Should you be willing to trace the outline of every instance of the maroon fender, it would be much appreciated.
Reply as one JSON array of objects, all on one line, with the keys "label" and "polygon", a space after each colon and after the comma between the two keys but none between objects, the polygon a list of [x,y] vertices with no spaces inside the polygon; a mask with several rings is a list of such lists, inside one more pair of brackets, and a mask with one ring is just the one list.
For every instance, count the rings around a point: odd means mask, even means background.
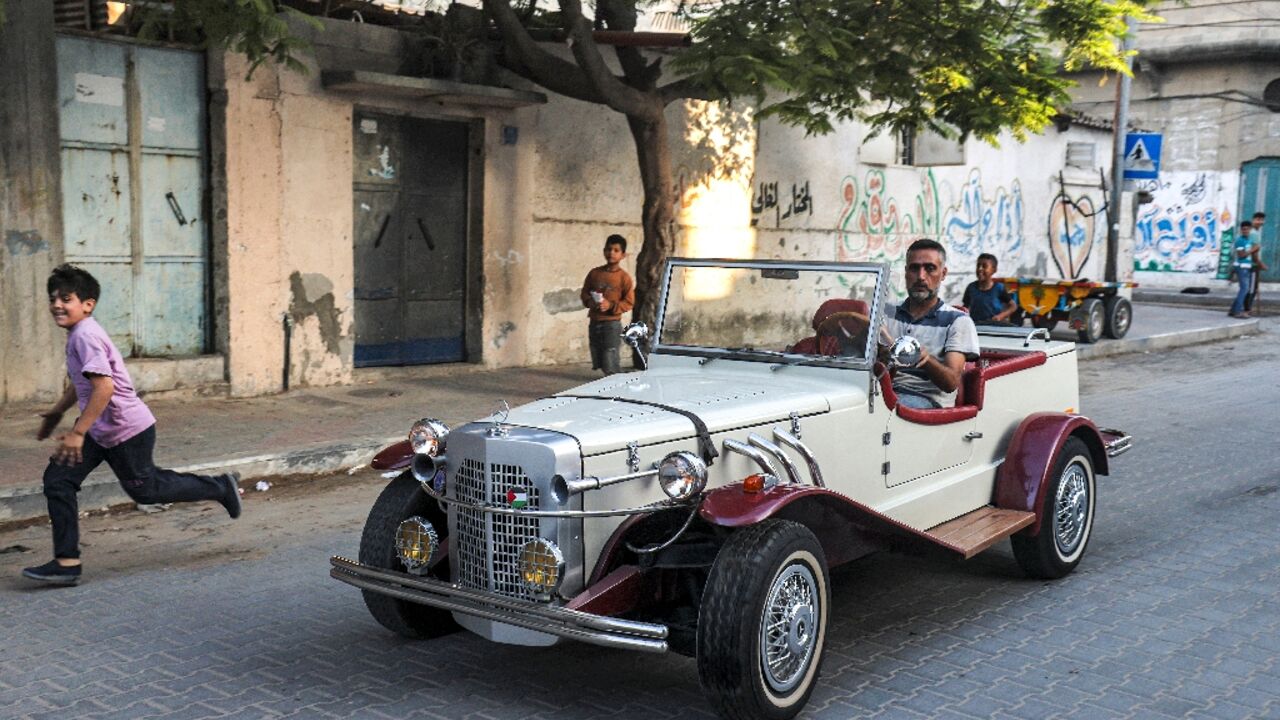
[{"label": "maroon fender", "polygon": [[1060,449],[1070,436],[1079,436],[1090,450],[1096,474],[1107,475],[1109,468],[1103,440],[1095,425],[1087,417],[1059,412],[1039,412],[1027,416],[1015,432],[997,476],[995,491],[995,506],[1002,508],[1035,512],[1035,521],[1022,532],[1028,535],[1038,534],[1044,511],[1042,490],[1048,483],[1051,470]]},{"label": "maroon fender", "polygon": [[652,576],[634,565],[624,565],[616,568],[607,575],[595,581],[568,603],[567,609],[607,616],[616,616],[639,608],[646,597],[653,594]]},{"label": "maroon fender", "polygon": [[893,519],[839,493],[809,485],[778,485],[758,493],[744,493],[740,482],[721,487],[708,493],[699,510],[700,517],[708,523],[724,527],[740,527],[754,524],[773,517],[778,517],[799,522],[810,528],[819,539],[832,567],[885,547],[902,544],[921,550],[936,549],[955,550],[925,533]]},{"label": "maroon fender", "polygon": [[407,439],[391,445],[377,453],[370,464],[373,469],[383,471],[387,470],[406,469],[411,465],[414,455],[412,448]]}]

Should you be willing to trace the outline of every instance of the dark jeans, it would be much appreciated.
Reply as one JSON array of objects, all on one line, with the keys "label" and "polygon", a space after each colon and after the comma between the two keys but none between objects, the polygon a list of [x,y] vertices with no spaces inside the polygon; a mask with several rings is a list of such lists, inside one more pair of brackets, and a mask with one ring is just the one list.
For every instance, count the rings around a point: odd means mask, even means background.
[{"label": "dark jeans", "polygon": [[113,448],[103,448],[89,436],[85,437],[81,462],[71,466],[50,462],[43,475],[43,488],[52,525],[55,558],[69,558],[80,557],[78,543],[79,539],[77,494],[85,478],[105,460],[128,495],[138,503],[149,504],[211,500],[221,501],[226,493],[226,484],[221,478],[182,473],[156,468],[153,462],[155,425]]},{"label": "dark jeans", "polygon": [[589,343],[593,369],[601,369],[606,376],[620,372],[619,345],[620,347],[621,324],[620,320],[591,322],[589,326]]},{"label": "dark jeans", "polygon": [[1244,300],[1243,307],[1245,312],[1249,312],[1253,310],[1253,306],[1259,293],[1260,277],[1261,271],[1255,266],[1252,271],[1251,277],[1250,290],[1246,295]]}]

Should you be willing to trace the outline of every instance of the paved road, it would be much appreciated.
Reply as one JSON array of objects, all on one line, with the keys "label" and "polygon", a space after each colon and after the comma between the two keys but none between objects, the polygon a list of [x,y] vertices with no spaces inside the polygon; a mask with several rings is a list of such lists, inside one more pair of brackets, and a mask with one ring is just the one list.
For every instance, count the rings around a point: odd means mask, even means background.
[{"label": "paved road", "polygon": [[[1090,362],[1082,365],[1083,405],[1091,417],[1133,432],[1140,441],[1103,483],[1095,534],[1084,564],[1066,580],[1048,583],[1022,579],[1005,544],[964,565],[889,554],[874,556],[838,573],[834,587],[835,614],[822,681],[803,718],[1280,718],[1280,478],[1274,429],[1280,424],[1280,367],[1273,335],[1162,354]],[[75,589],[33,590],[12,578],[18,566],[44,560],[46,529],[36,528],[0,534],[0,718],[299,717],[510,719],[711,717],[689,659],[624,653],[577,645],[532,649],[489,644],[464,633],[428,643],[407,643],[383,633],[366,614],[356,591],[326,578],[329,554],[354,552],[363,513],[379,486],[376,479],[333,478],[313,484],[284,486],[250,497],[244,518],[234,524],[208,507],[90,518],[86,522],[90,580]]]}]

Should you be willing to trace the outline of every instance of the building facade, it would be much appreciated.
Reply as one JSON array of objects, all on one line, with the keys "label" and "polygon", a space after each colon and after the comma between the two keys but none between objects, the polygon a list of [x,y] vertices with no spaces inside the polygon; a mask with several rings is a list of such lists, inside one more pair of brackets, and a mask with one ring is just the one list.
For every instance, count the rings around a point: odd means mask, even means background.
[{"label": "building facade", "polygon": [[[1274,3],[1262,1],[1195,0],[1185,3],[1163,2],[1154,10],[1165,22],[1140,24],[1136,37],[1136,57],[1129,112],[1131,124],[1163,133],[1163,154],[1159,180],[1140,182],[1138,189],[1150,192],[1152,202],[1139,206],[1135,214],[1134,257],[1137,280],[1146,285],[1170,287],[1226,285],[1228,252],[1240,221],[1250,219],[1255,212],[1265,212],[1270,217],[1261,234],[1264,260],[1271,268],[1262,276],[1265,283],[1280,283],[1280,50],[1280,25],[1276,24]],[[1079,75],[1074,106],[1083,112],[1110,117],[1115,108],[1114,78],[1104,83],[1096,73]]]},{"label": "building facade", "polygon": [[[0,69],[0,89],[16,97],[14,76],[44,86],[42,93],[24,92],[24,115],[0,130],[9,147],[35,123],[58,124],[24,166],[7,161],[0,173],[50,191],[36,201],[22,194],[25,214],[6,214],[0,272],[5,336],[31,338],[3,358],[4,402],[51,397],[62,383],[61,344],[43,310],[43,279],[51,266],[70,258],[104,277],[103,319],[147,388],[224,381],[231,395],[257,395],[294,387],[349,383],[362,366],[462,362],[498,367],[586,360],[586,319],[577,294],[607,235],[618,232],[633,241],[625,266],[632,270],[640,239],[640,185],[634,148],[624,118],[611,110],[549,94],[509,77],[502,87],[423,79],[405,70],[414,49],[392,28],[326,20],[313,36],[306,74],[264,64],[252,72],[241,56],[55,31],[36,2],[12,2],[6,37],[19,33],[57,63]],[[816,139],[769,121],[756,123],[748,106],[687,102],[669,108],[679,224],[678,254],[707,257],[795,258],[886,262],[899,270],[908,244],[917,237],[936,237],[949,248],[947,298],[957,303],[980,252],[998,256],[1001,274],[1101,279],[1107,229],[1101,180],[1111,135],[1106,125],[1070,117],[1023,143],[960,143],[933,136],[872,136],[855,123]],[[37,166],[54,180],[29,177]]]}]

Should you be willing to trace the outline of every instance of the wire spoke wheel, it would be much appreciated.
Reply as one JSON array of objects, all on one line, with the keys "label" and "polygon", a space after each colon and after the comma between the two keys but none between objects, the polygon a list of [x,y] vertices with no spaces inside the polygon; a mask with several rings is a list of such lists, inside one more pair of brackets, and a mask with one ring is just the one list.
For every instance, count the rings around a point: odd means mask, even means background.
[{"label": "wire spoke wheel", "polygon": [[761,628],[760,649],[762,670],[766,679],[774,690],[784,693],[792,689],[801,678],[815,647],[817,636],[815,620],[817,605],[817,583],[811,571],[805,565],[793,564],[785,569],[775,580],[767,596]]},{"label": "wire spoke wheel", "polygon": [[1054,507],[1054,534],[1059,553],[1064,556],[1070,556],[1076,549],[1083,538],[1090,500],[1087,473],[1080,463],[1076,462],[1070,465],[1064,473],[1060,481]]},{"label": "wire spoke wheel", "polygon": [[1015,558],[1026,574],[1034,578],[1053,579],[1062,577],[1073,571],[1083,557],[1091,534],[1096,502],[1096,482],[1091,452],[1079,437],[1070,437],[1062,445],[1041,491],[1039,502],[1043,512],[1035,534],[1015,534],[1011,539]]}]

